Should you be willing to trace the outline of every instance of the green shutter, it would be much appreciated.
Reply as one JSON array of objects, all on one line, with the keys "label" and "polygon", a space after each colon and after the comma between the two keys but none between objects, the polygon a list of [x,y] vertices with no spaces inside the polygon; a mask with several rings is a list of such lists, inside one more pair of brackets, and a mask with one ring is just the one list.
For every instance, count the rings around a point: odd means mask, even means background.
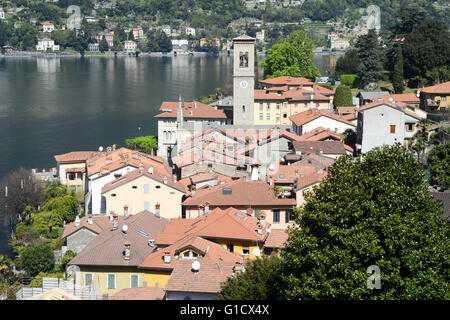
[{"label": "green shutter", "polygon": [[273,222],[280,222],[280,212],[279,210],[275,210],[274,212],[273,210]]}]

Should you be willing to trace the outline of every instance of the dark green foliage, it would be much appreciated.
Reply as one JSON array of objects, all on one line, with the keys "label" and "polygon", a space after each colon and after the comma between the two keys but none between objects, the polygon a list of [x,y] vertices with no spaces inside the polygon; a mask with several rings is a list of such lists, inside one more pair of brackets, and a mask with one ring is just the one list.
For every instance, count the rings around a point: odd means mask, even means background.
[{"label": "dark green foliage", "polygon": [[343,142],[347,145],[351,147],[355,150],[355,146],[357,139],[357,135],[355,131],[351,129],[346,129],[342,134],[343,138]]},{"label": "dark green foliage", "polygon": [[102,39],[99,44],[99,49],[101,53],[105,52],[109,50],[109,47],[107,42],[105,38],[105,36],[103,36]]},{"label": "dark green foliage", "polygon": [[146,50],[149,52],[170,52],[172,49],[172,43],[170,39],[165,33],[160,30],[156,30],[158,31],[149,31],[147,34],[147,46]]},{"label": "dark green foliage", "polygon": [[358,51],[358,55],[360,62],[358,74],[360,77],[360,87],[364,88],[366,86],[371,83],[375,83],[382,78],[382,69],[383,71],[381,60],[380,51],[380,47],[378,41],[378,37],[375,31],[373,29],[368,31],[368,35],[363,35],[359,37],[356,43],[356,47]]},{"label": "dark green foliage", "polygon": [[[444,67],[450,65],[450,33],[447,26],[442,22],[438,20],[427,20],[415,28],[415,30],[407,35],[404,42],[403,47],[404,70],[406,78],[413,78],[417,76],[426,77],[426,73],[436,68]],[[430,80],[433,83],[440,78]]]},{"label": "dark green foliage", "polygon": [[235,276],[228,279],[222,286],[221,290],[218,294],[217,299],[220,300],[276,300],[280,298],[279,289],[277,286],[280,280],[280,275],[282,266],[282,262],[279,258],[271,256],[271,257],[264,256],[261,260],[261,258],[251,261],[245,266],[246,270],[244,273],[239,273]]},{"label": "dark green foliage", "polygon": [[29,276],[33,277],[42,272],[48,272],[54,269],[54,257],[52,249],[46,245],[39,245],[32,247],[28,247],[24,249],[21,255],[21,261],[20,265],[21,269],[25,270]]},{"label": "dark green foliage", "polygon": [[447,190],[450,186],[450,142],[447,141],[443,144],[433,146],[428,156],[428,164],[430,171],[431,176],[430,180],[430,184],[439,186],[440,190]]},{"label": "dark green foliage", "polygon": [[[376,149],[355,160],[347,156],[338,158],[334,166],[330,168],[328,178],[321,181],[320,186],[306,196],[307,203],[299,210],[298,227],[290,230],[287,249],[280,252],[285,262],[283,273],[284,282],[287,287],[284,293],[288,299],[449,299],[450,238],[449,225],[439,217],[443,210],[430,196],[419,164],[407,150],[399,145]],[[368,289],[367,284],[368,277],[367,268],[372,265],[378,266],[381,271],[381,289]]]},{"label": "dark green foliage", "polygon": [[353,99],[350,87],[341,85],[341,86],[337,87],[335,93],[333,101],[333,103],[335,107],[348,106],[352,106],[353,104]]},{"label": "dark green foliage", "polygon": [[66,265],[78,254],[70,250],[68,250],[65,254],[60,261],[60,263],[63,271],[64,269],[65,271]]},{"label": "dark green foliage", "polygon": [[394,93],[399,94],[403,93],[404,89],[403,78],[403,70],[404,66],[403,61],[402,49],[401,45],[397,44],[395,47],[395,50],[396,54],[392,80],[394,91]]}]

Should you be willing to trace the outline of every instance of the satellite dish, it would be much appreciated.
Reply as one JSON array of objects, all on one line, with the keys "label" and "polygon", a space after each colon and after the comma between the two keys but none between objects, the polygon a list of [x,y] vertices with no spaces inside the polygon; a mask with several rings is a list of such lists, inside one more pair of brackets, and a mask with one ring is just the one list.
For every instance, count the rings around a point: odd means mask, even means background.
[{"label": "satellite dish", "polygon": [[128,226],[126,225],[124,225],[122,226],[122,230],[125,234],[127,232],[128,228]]},{"label": "satellite dish", "polygon": [[98,150],[101,152],[103,151],[103,147],[101,145]]},{"label": "satellite dish", "polygon": [[270,164],[269,169],[271,171],[273,171],[275,168],[276,167],[272,164]]},{"label": "satellite dish", "polygon": [[194,261],[192,264],[192,271],[193,269],[196,273],[200,268],[200,262],[198,261]]},{"label": "satellite dish", "polygon": [[253,251],[253,255],[257,257],[261,255],[261,252],[259,248],[255,248]]}]

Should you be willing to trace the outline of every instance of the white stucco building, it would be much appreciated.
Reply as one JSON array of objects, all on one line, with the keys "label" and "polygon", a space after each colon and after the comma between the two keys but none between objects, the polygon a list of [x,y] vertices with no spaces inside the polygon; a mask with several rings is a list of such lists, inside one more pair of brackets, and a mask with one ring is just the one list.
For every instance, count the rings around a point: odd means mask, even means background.
[{"label": "white stucco building", "polygon": [[376,147],[380,147],[383,145],[392,145],[398,143],[406,146],[417,131],[417,124],[421,117],[409,110],[399,103],[390,98],[390,100],[380,98],[375,102],[364,106],[360,108],[358,116],[357,135],[357,144],[361,145],[361,152],[364,153],[369,151]]},{"label": "white stucco building", "polygon": [[46,51],[49,49],[53,51],[58,51],[60,48],[60,46],[54,44],[54,40],[46,39],[42,39],[44,40],[38,40],[38,44],[36,46],[36,51]]}]

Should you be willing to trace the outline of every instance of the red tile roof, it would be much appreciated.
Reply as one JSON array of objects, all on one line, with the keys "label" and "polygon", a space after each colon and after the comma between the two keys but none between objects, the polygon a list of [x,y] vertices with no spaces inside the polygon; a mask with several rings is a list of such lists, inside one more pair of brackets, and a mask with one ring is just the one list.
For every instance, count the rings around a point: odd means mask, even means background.
[{"label": "red tile roof", "polygon": [[[93,216],[92,219],[93,224],[88,224],[88,216],[80,217],[80,223],[77,227],[74,221],[66,225],[62,238],[63,239],[83,228],[85,228],[97,234],[99,234],[103,231],[111,227],[108,216],[97,217]],[[121,221],[123,217],[119,217],[119,221]]]},{"label": "red tile roof", "polygon": [[192,270],[192,260],[179,261],[173,270],[165,288],[165,292],[187,292],[210,293],[216,293],[220,291],[222,283],[226,281],[233,273],[233,269],[236,263],[221,260],[215,261],[210,261],[201,259],[197,261],[201,264],[197,273]]},{"label": "red tile roof", "polygon": [[[195,191],[195,195],[188,198],[181,204],[184,206],[199,206],[207,202],[212,206],[230,206],[247,206],[251,207],[260,206],[292,206],[296,204],[295,199],[279,199],[275,198],[273,188],[269,186],[269,184],[264,181],[252,181],[238,180],[230,183]],[[223,193],[225,188],[227,192]]]},{"label": "red tile roof", "polygon": [[[227,119],[225,112],[221,109],[217,109],[213,106],[207,105],[197,101],[193,101],[191,102],[184,102],[183,113],[183,118],[193,118],[216,119]],[[159,109],[164,112],[155,116],[157,118],[177,118],[177,111],[179,107],[179,102],[170,102],[164,101]]]},{"label": "red tile roof", "polygon": [[172,175],[164,168],[162,168],[157,166],[153,167],[152,165],[153,173],[149,173],[149,167],[143,167],[140,169],[136,169],[104,185],[102,189],[102,194],[112,190],[118,187],[133,181],[136,179],[144,176],[157,181],[184,193],[186,188],[178,182],[174,182]]},{"label": "red tile roof", "polygon": [[281,76],[279,77],[268,79],[258,81],[263,84],[278,85],[295,85],[293,86],[302,85],[313,85],[314,83],[310,80],[306,78],[301,77]]},{"label": "red tile roof", "polygon": [[160,157],[146,154],[125,148],[121,148],[111,152],[109,155],[105,153],[100,156],[94,158],[90,158],[87,162],[88,177],[97,173],[101,176],[112,171],[128,166],[132,166],[138,169],[142,164],[145,168],[150,166],[157,167],[164,169],[164,160]]},{"label": "red tile roof", "polygon": [[264,245],[265,248],[279,248],[283,247],[285,243],[288,238],[288,235],[287,230],[283,229],[272,229]]},{"label": "red tile roof", "polygon": [[344,123],[353,127],[356,125],[351,122],[336,114],[335,114],[314,108],[314,109],[309,110],[292,115],[289,119],[297,126],[301,126],[310,122],[322,116]]},{"label": "red tile roof", "polygon": [[392,94],[392,99],[393,97],[394,101],[397,101],[405,103],[412,102],[418,103],[420,102],[420,98],[414,93],[405,93],[401,94]]},{"label": "red tile roof", "polygon": [[164,288],[154,287],[139,287],[137,288],[129,288],[123,289],[108,298],[108,300],[164,300],[165,294]]},{"label": "red tile roof", "polygon": [[311,141],[308,140],[304,141],[297,141],[293,142],[293,147],[296,152],[301,152],[302,154],[313,153],[319,153],[321,150],[323,154],[337,155],[342,154],[346,154],[346,149],[343,142],[337,141]]},{"label": "red tile roof", "polygon": [[315,141],[334,140],[341,141],[342,139],[342,135],[328,128],[320,127],[319,127],[315,129],[307,132],[300,136],[297,140],[298,141],[305,141],[303,140]]},{"label": "red tile roof", "polygon": [[[220,259],[234,263],[237,262],[243,262],[244,258],[239,255],[230,252],[221,245],[216,243],[191,234],[190,234],[180,239],[173,244],[152,253],[145,258],[139,266],[139,268],[146,269],[167,270],[167,271],[171,270],[182,260],[177,259],[181,251],[189,248],[193,249],[201,254],[204,260],[215,261]],[[170,256],[170,263],[165,263],[164,256]],[[195,260],[189,259],[190,263],[191,263]]]},{"label": "red tile roof", "polygon": [[[260,227],[260,221],[255,217],[234,208],[223,209],[218,208],[214,209],[209,213],[194,219],[172,219],[170,224],[165,227],[163,232],[158,234],[156,240],[156,244],[161,245],[170,245],[175,243],[181,239],[188,238],[191,236],[196,236],[209,239],[230,239],[263,242],[267,236],[268,232],[263,227],[260,235],[257,231]],[[270,224],[267,223],[265,228],[268,228]]]},{"label": "red tile roof", "polygon": [[271,171],[268,171],[268,181],[272,180],[274,184],[275,183],[285,183],[294,184],[300,177],[317,171],[316,167],[309,165],[281,165],[279,164],[275,166],[274,173],[271,173]]},{"label": "red tile roof", "polygon": [[450,94],[450,81],[443,83],[432,86],[430,86],[420,90],[420,91],[425,93],[444,94]]},{"label": "red tile roof", "polygon": [[103,153],[94,151],[73,151],[75,152],[71,152],[54,156],[55,160],[60,163],[73,162],[85,162],[90,158],[95,158],[100,156],[104,154]]},{"label": "red tile roof", "polygon": [[[158,233],[162,231],[165,225],[169,223],[168,219],[157,217],[152,213],[148,211],[142,211],[142,212],[119,221],[118,229],[112,231],[112,225],[101,233],[93,240],[73,259],[68,264],[73,265],[108,266],[137,266],[154,250],[148,243],[148,239],[154,239]],[[131,244],[129,261],[124,260],[124,244],[127,242]],[[122,230],[123,225],[127,225],[128,229],[125,234]]]}]

